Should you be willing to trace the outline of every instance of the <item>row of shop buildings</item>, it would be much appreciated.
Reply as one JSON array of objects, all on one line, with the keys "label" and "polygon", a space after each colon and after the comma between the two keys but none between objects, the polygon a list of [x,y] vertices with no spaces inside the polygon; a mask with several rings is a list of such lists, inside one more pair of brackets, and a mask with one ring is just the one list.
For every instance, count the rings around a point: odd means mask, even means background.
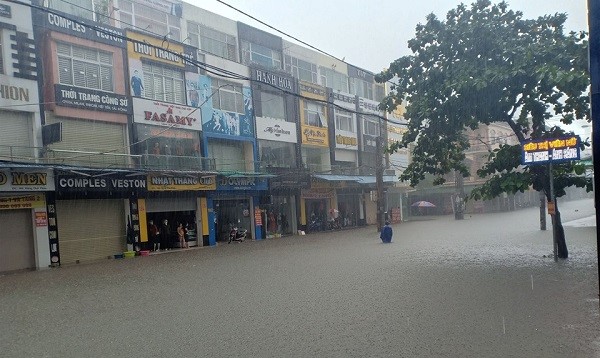
[{"label": "row of shop buildings", "polygon": [[[388,118],[376,108],[385,91],[371,73],[291,43],[264,31],[212,14],[188,4],[157,0],[109,0],[104,22],[90,1],[75,1],[77,8],[54,1],[33,2],[32,6],[0,1],[0,145],[0,272],[104,259],[124,250],[128,242],[138,249],[148,246],[148,223],[168,221],[173,231],[180,222],[189,229],[187,239],[191,246],[211,246],[225,239],[233,225],[247,229],[253,240],[326,229],[332,219],[342,228],[376,223],[376,179],[378,156],[384,155],[377,147],[402,135],[401,117]],[[384,158],[388,208],[398,220],[401,197],[395,170],[407,164],[407,154],[402,152]]]}]

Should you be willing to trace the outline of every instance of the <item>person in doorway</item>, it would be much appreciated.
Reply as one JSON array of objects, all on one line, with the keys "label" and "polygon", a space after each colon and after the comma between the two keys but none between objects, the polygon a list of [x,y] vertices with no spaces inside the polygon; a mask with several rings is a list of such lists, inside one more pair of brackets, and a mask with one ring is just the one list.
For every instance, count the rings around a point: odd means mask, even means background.
[{"label": "person in doorway", "polygon": [[154,224],[153,220],[150,220],[148,226],[148,231],[150,244],[152,245],[152,251],[159,251],[160,249],[160,242],[158,238],[159,232],[157,226]]},{"label": "person in doorway", "polygon": [[185,240],[185,230],[182,223],[179,223],[177,230],[178,239],[180,248],[188,248],[188,245],[186,241]]},{"label": "person in doorway", "polygon": [[380,235],[380,239],[381,239],[383,243],[391,243],[392,241],[393,231],[390,225],[389,221],[386,221],[384,226],[381,231]]},{"label": "person in doorway", "polygon": [[167,250],[171,248],[171,230],[167,219],[164,219],[161,227],[159,237],[160,235],[160,246],[163,250]]}]

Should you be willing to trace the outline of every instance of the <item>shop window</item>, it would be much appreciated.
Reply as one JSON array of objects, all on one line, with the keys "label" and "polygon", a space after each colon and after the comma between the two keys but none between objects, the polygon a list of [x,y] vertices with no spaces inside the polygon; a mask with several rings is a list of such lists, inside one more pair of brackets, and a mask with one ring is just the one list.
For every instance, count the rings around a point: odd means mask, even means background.
[{"label": "shop window", "polygon": [[287,120],[286,115],[285,101],[283,96],[268,92],[262,91],[260,93],[260,97],[262,112],[262,116],[265,117]]},{"label": "shop window", "polygon": [[303,101],[304,120],[304,124],[307,125],[319,127],[327,127],[327,123],[325,113],[325,106],[320,104],[314,103],[315,102]]},{"label": "shop window", "polygon": [[321,85],[327,87],[331,88],[335,90],[347,93],[349,92],[348,83],[348,76],[325,67],[320,67],[321,81]]},{"label": "shop window", "polygon": [[375,84],[375,89],[374,100],[378,102],[380,102],[384,99],[385,95],[385,86],[382,84]]},{"label": "shop window", "polygon": [[298,79],[316,84],[318,83],[318,79],[317,66],[309,62],[287,55],[285,57],[285,70],[293,76]]},{"label": "shop window", "polygon": [[246,41],[242,41],[242,60],[243,64],[248,65],[253,63],[261,65],[269,68],[282,69],[282,56],[280,52],[261,45],[260,45]]},{"label": "shop window", "polygon": [[0,74],[5,74],[4,67],[4,53],[2,31],[0,31]]},{"label": "shop window", "polygon": [[214,158],[217,171],[246,171],[246,163],[244,153],[244,144],[240,141],[233,141],[211,140],[209,143],[209,157]]},{"label": "shop window", "polygon": [[352,113],[343,110],[335,109],[336,129],[355,133],[354,118]]},{"label": "shop window", "polygon": [[146,31],[152,34],[163,36],[168,35],[170,39],[177,41],[181,41],[181,35],[180,30],[181,26],[180,21],[181,13],[181,9],[179,4],[173,4],[170,13],[166,12],[135,2],[128,0],[119,0],[118,4],[114,5],[119,9],[118,13],[120,19],[125,25],[129,24],[139,30]]},{"label": "shop window", "polygon": [[380,126],[379,121],[375,121],[371,120],[365,118],[364,123],[364,133],[365,135],[378,136],[380,135]]},{"label": "shop window", "polygon": [[59,73],[59,82],[62,84],[99,90],[113,92],[114,88],[113,79],[113,54],[94,49],[58,42],[57,49]]},{"label": "shop window", "polygon": [[146,63],[148,62],[142,64],[144,76],[144,85],[145,97],[148,98],[172,103],[185,104],[186,100],[185,95],[184,76],[183,71],[174,68],[153,63]]},{"label": "shop window", "polygon": [[245,114],[243,93],[241,85],[216,79],[212,79],[212,102],[213,108],[225,111],[243,114]]},{"label": "shop window", "polygon": [[261,168],[269,167],[288,168],[295,166],[294,153],[294,144],[281,142],[261,141],[259,151]]},{"label": "shop window", "polygon": [[82,18],[90,20],[94,20],[94,10],[93,0],[79,0],[74,3],[74,1],[56,0],[47,0],[48,8],[63,12],[67,14],[73,15]]},{"label": "shop window", "polygon": [[237,42],[236,37],[202,25],[189,21],[188,24],[188,34],[191,45],[196,47],[207,53],[233,61],[237,61]]},{"label": "shop window", "polygon": [[373,100],[373,84],[358,78],[349,78],[350,89],[350,93],[356,95],[360,97],[367,98]]}]

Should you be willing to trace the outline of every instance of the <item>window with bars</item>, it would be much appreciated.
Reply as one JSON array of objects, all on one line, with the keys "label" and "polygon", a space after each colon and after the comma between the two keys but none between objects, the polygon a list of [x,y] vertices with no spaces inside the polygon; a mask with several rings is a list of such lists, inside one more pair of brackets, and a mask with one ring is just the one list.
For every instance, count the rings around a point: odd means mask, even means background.
[{"label": "window with bars", "polygon": [[335,110],[336,129],[351,132],[355,132],[353,117],[353,114],[347,111],[336,109]]},{"label": "window with bars", "polygon": [[69,85],[111,92],[114,92],[113,73],[113,54],[99,50],[63,43],[57,43],[57,50],[59,73],[59,83]]},{"label": "window with bars", "polygon": [[208,27],[189,21],[188,24],[188,35],[192,45],[200,49],[205,52],[233,61],[237,61],[237,42],[236,37],[230,35]]},{"label": "window with bars", "polygon": [[143,63],[142,65],[144,80],[144,89],[145,97],[148,98],[166,102],[181,104],[185,104],[186,100],[185,96],[184,75],[182,70],[154,63]]},{"label": "window with bars", "polygon": [[318,79],[317,66],[309,62],[287,55],[285,57],[285,70],[293,76],[298,79],[316,84],[318,83]]},{"label": "window with bars", "polygon": [[264,66],[268,68],[281,69],[282,67],[282,57],[281,53],[277,51],[264,46],[253,43],[246,41],[242,41],[242,63],[248,65],[253,63],[258,64]]},{"label": "window with bars", "polygon": [[119,17],[122,22],[124,27],[131,25],[137,29],[149,32],[153,34],[162,36],[170,34],[169,38],[177,41],[181,41],[180,30],[181,26],[179,17],[170,14],[142,4],[128,0],[120,0],[116,5],[119,10]]},{"label": "window with bars", "polygon": [[244,99],[241,85],[216,79],[213,79],[211,87],[212,93],[212,102],[213,108],[225,111],[243,114],[245,113],[244,106]]},{"label": "window with bars", "polygon": [[304,101],[303,107],[304,115],[304,124],[307,125],[319,127],[327,127],[327,123],[325,115],[325,106],[314,102]]}]

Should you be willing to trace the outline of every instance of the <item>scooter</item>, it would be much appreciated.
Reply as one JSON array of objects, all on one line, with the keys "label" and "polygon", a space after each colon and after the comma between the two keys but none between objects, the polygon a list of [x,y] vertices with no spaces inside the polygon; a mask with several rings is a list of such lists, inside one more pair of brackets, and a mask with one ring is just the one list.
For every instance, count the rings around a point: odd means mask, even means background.
[{"label": "scooter", "polygon": [[246,238],[247,234],[247,230],[245,229],[238,229],[238,227],[234,227],[230,230],[228,243],[231,243],[232,241],[243,242]]}]

